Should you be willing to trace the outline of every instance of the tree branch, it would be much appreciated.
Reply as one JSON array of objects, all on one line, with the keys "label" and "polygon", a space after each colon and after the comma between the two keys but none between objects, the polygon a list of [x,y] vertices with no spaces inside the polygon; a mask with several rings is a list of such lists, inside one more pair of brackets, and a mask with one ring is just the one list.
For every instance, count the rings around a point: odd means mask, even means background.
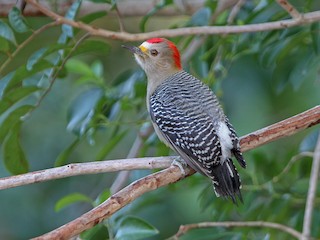
[{"label": "tree branch", "polygon": [[[64,166],[55,168],[42,170],[19,175],[2,178],[0,180],[0,189],[6,189],[24,185],[73,176],[89,174],[93,174],[118,171],[123,170],[146,169],[159,169],[168,167],[171,165],[173,157],[149,157],[145,158],[137,158],[112,160],[93,162],[68,164]],[[320,123],[320,106],[317,106],[306,111],[282,121],[269,126],[251,133],[240,138],[241,148],[243,152],[257,147],[278,139],[295,134],[300,131],[307,128]]]},{"label": "tree branch", "polygon": [[242,151],[246,151],[276,140],[281,138],[295,134],[298,131],[305,129],[320,123],[320,104],[306,111],[287,119],[269,126],[261,129],[249,134],[244,136],[240,139],[240,143]]},{"label": "tree branch", "polygon": [[[67,239],[84,231],[94,226],[110,216],[114,213],[140,196],[145,193],[177,181],[185,177],[177,166],[172,165],[172,166],[157,173],[149,175],[134,182],[121,190],[112,196],[100,205],[76,219],[46,234],[36,238],[37,240],[50,239]],[[271,129],[279,129],[278,126],[285,134],[278,134],[268,128],[264,128],[264,130],[258,130],[259,134],[253,133],[246,136],[241,139],[241,144],[245,150],[251,149],[273,140],[296,133],[305,128],[310,127],[320,122],[320,106],[316,106],[316,107],[276,124],[270,126]],[[186,166],[185,171],[187,175],[191,175],[195,172]],[[286,127],[282,125],[286,121],[290,130],[293,126],[297,126],[290,131],[286,131]],[[139,159],[132,159],[128,161],[134,165],[136,165],[139,161]],[[123,161],[114,161],[114,164],[123,166]],[[97,163],[95,172],[101,172],[101,168]],[[252,140],[252,136],[260,136],[253,141]],[[306,123],[304,124],[300,124],[303,118]],[[310,116],[314,117],[311,120]],[[87,171],[92,171],[91,168]],[[142,166],[146,167],[143,163]],[[77,168],[73,171],[76,172]]]},{"label": "tree branch", "polygon": [[0,67],[0,78],[3,73],[4,70],[17,55],[21,50],[33,40],[34,40],[35,37],[43,32],[48,29],[55,26],[60,25],[56,22],[52,22],[42,26],[42,27],[36,30],[24,41],[17,46],[16,50],[12,53],[11,57],[6,60]]},{"label": "tree branch", "polygon": [[292,5],[286,0],[276,0],[279,5],[290,14],[292,18],[294,18],[298,19],[302,17],[302,15],[295,9],[293,5]]},{"label": "tree branch", "polygon": [[306,240],[310,238],[311,232],[312,218],[314,205],[317,189],[318,178],[320,170],[320,134],[319,132],[317,143],[315,148],[312,166],[311,170],[311,174],[309,182],[309,187],[308,191],[304,217],[303,228],[303,235],[300,240]]},{"label": "tree branch", "polygon": [[[132,158],[134,158],[138,156],[140,151],[143,146],[144,141],[142,140],[146,138],[152,133],[153,129],[151,124],[146,128],[148,129],[140,129],[139,133],[136,138],[127,156],[127,159]],[[113,183],[110,188],[110,190],[111,194],[112,194],[119,191],[125,184],[129,176],[129,171],[127,170],[119,172]]]},{"label": "tree branch", "polygon": [[286,175],[289,171],[295,162],[296,162],[302,158],[307,157],[308,157],[312,158],[314,154],[312,153],[314,152],[302,152],[297,155],[293,156],[283,170],[277,175],[272,178],[272,182],[275,183],[277,183],[281,178],[286,176]]},{"label": "tree branch", "polygon": [[122,170],[147,169],[160,169],[168,167],[172,163],[173,157],[147,157],[145,158],[135,158],[127,159],[109,160],[96,162],[78,163],[74,163],[59,167],[37,171],[24,174],[7,177],[0,179],[0,190],[35,183],[44,182],[49,180],[58,179],[74,176],[92,174],[111,172],[114,172]]},{"label": "tree branch", "polygon": [[71,20],[63,17],[55,13],[44,7],[35,0],[25,0],[30,4],[37,8],[40,11],[60,24],[66,24],[76,28],[78,28],[88,32],[94,36],[98,36],[110,39],[120,40],[127,41],[139,41],[155,37],[173,37],[191,35],[201,35],[224,34],[236,34],[243,33],[267,31],[279,29],[283,29],[300,25],[304,25],[319,21],[320,21],[320,11],[309,12],[304,14],[302,18],[289,19],[271,22],[254,24],[231,26],[214,26],[192,27],[183,28],[175,29],[166,29],[150,32],[133,34],[125,32],[116,32],[94,27],[90,25],[84,23]]},{"label": "tree branch", "polygon": [[229,221],[231,222],[204,222],[195,224],[181,225],[177,233],[169,239],[171,240],[175,240],[185,234],[189,231],[193,229],[205,228],[220,227],[224,227],[228,228],[235,227],[259,227],[271,228],[279,230],[285,232],[298,239],[302,236],[299,232],[287,226],[280,224],[271,222],[259,221],[236,222]]},{"label": "tree branch", "polygon": [[[138,17],[145,16],[150,10],[154,8],[158,1],[142,0],[122,0],[117,2],[117,7],[122,17]],[[156,15],[165,16],[190,15],[197,11],[199,9],[204,6],[206,0],[185,0],[181,1],[175,1],[175,4],[167,7],[157,12]],[[88,1],[83,1],[81,7],[79,11],[79,16],[83,16],[92,13],[100,11],[104,11],[108,12],[108,15],[115,16],[115,12],[111,10],[112,5],[107,3],[95,3]],[[41,0],[41,4],[47,7],[48,9],[57,11],[60,15],[65,15],[65,14],[74,1],[75,0],[58,0],[54,1],[50,0]],[[0,0],[0,17],[7,17],[9,12],[16,4],[17,0]],[[23,13],[24,16],[45,16],[43,13],[33,6],[28,5]],[[183,4],[177,4],[181,2]]]},{"label": "tree branch", "polygon": [[[104,202],[95,208],[88,212],[84,214],[80,217],[46,234],[36,238],[34,238],[35,240],[56,239],[67,239],[80,233],[85,230],[90,228],[101,222],[112,215],[120,209],[145,193],[156,189],[163,186],[176,182],[185,177],[182,175],[181,171],[178,166],[173,166],[161,171],[154,174],[149,175],[136,181],[132,183],[128,186],[116,193]],[[186,175],[192,174],[195,172],[189,168],[184,168]]]}]

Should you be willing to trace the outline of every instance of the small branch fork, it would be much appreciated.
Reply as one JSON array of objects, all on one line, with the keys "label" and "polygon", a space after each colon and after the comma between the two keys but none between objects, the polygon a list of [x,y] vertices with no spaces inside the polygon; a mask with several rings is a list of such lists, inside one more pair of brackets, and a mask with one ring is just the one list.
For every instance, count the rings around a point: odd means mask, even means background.
[{"label": "small branch fork", "polygon": [[[81,22],[68,19],[53,12],[40,4],[35,0],[26,0],[26,2],[36,8],[47,16],[51,18],[59,24],[66,24],[83,30],[89,33],[93,36],[98,36],[110,39],[128,41],[139,41],[155,37],[173,37],[191,35],[201,35],[224,34],[235,34],[253,32],[267,31],[279,29],[283,29],[300,25],[308,24],[320,21],[320,11],[316,11],[303,14],[303,17],[296,17],[292,19],[283,20],[263,23],[234,26],[213,26],[193,27],[173,29],[166,29],[150,32],[133,34],[126,32],[116,32],[94,27],[90,25]],[[287,1],[279,0],[279,4],[289,10],[292,16],[298,16],[296,10]]]}]

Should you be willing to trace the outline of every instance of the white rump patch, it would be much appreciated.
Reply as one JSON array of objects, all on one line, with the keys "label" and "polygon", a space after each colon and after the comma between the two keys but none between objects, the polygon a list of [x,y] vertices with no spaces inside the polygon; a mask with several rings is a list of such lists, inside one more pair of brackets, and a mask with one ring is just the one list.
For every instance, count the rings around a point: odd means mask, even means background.
[{"label": "white rump patch", "polygon": [[[218,126],[217,132],[220,142],[222,154],[221,162],[224,163],[225,160],[229,158],[231,158],[231,150],[233,147],[232,140],[230,136],[231,134],[230,130],[224,122],[220,122]],[[230,167],[228,164],[229,169]]]}]

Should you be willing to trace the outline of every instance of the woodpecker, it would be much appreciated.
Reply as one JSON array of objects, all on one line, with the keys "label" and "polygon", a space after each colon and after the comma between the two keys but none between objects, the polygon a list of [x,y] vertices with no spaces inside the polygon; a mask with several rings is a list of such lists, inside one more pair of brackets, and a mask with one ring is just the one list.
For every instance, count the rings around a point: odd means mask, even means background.
[{"label": "woodpecker", "polygon": [[240,193],[241,184],[239,175],[231,159],[232,155],[237,159],[241,167],[245,168],[246,164],[241,152],[238,137],[233,127],[224,113],[216,97],[207,85],[182,69],[180,54],[174,43],[164,38],[152,38],[142,43],[139,47],[133,46],[123,46],[134,54],[135,59],[145,72],[147,77],[147,107],[156,133],[161,141],[178,153],[181,157],[190,167],[208,177],[212,180],[213,185],[216,195],[231,199],[235,204],[238,197],[242,202],[241,191]]}]

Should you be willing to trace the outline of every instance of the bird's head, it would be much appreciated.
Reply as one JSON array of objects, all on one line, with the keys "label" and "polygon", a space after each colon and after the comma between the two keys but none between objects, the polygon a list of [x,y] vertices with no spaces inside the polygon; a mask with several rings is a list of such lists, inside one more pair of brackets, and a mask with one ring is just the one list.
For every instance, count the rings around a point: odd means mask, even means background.
[{"label": "bird's head", "polygon": [[164,38],[152,38],[142,43],[139,47],[133,46],[122,46],[131,51],[134,55],[137,62],[143,69],[146,73],[148,78],[160,77],[165,78],[177,72],[182,70],[180,57],[180,53],[174,43]]}]

